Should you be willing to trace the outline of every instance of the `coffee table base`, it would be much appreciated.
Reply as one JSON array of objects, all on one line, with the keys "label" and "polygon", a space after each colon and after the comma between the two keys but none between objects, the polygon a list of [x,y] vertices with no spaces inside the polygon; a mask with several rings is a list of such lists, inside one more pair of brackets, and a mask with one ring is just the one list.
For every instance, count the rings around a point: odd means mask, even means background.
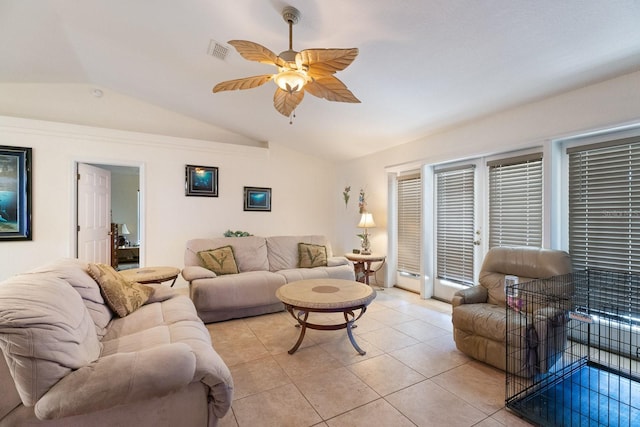
[{"label": "coffee table base", "polygon": [[[361,356],[367,353],[359,347],[354,338],[352,331],[353,328],[358,326],[353,324],[366,312],[366,305],[346,308],[334,309],[319,309],[302,308],[291,305],[285,303],[285,308],[298,322],[300,329],[300,334],[298,339],[294,346],[288,351],[289,355],[295,353],[303,341],[307,328],[317,330],[337,330],[346,328],[349,339],[352,345]],[[332,313],[341,312],[344,316],[345,322],[338,324],[315,324],[307,321],[310,312],[325,313]],[[357,316],[353,312],[357,310],[360,310]]]}]

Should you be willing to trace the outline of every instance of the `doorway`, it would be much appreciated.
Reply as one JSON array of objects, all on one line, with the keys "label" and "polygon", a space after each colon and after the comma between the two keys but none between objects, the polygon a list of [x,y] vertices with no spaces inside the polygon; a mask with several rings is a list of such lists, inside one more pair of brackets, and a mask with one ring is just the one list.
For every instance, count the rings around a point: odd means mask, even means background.
[{"label": "doorway", "polygon": [[[82,169],[87,169],[98,175],[108,176],[108,201],[98,203],[100,193],[105,191],[99,185],[94,189],[87,181],[76,181],[76,201],[78,230],[76,236],[76,257],[93,262],[99,262],[111,265],[120,270],[139,267],[141,263],[141,253],[143,242],[142,205],[141,178],[140,167],[136,166],[91,163],[77,163],[78,178]],[[88,237],[82,228],[82,222],[87,222],[87,217],[92,215],[99,217],[105,216],[108,230],[96,229],[93,236]],[[91,239],[101,242],[104,238],[108,239],[109,250],[103,250],[104,243],[93,243]],[[101,247],[100,251],[85,250],[95,246]]]}]

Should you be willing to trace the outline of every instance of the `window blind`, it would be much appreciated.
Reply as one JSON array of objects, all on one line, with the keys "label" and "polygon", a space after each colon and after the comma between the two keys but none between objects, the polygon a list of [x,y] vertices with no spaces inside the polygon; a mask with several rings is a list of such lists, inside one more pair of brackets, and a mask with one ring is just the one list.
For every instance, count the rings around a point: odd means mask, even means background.
[{"label": "window blind", "polygon": [[460,168],[436,171],[437,208],[436,235],[437,260],[436,265],[438,278],[466,285],[473,285],[474,279],[474,254],[475,206],[474,193],[475,169],[473,165],[468,165]]},{"label": "window blind", "polygon": [[640,193],[640,137],[629,140],[623,140],[618,144],[596,144],[568,150],[569,160],[569,247],[575,267],[580,268],[590,267],[628,271],[635,274],[640,274]]},{"label": "window blind", "polygon": [[529,246],[542,247],[543,222],[542,218],[543,210],[543,185],[542,152],[529,155],[521,156],[493,161],[487,163],[489,170],[489,247],[504,246]]},{"label": "window blind", "polygon": [[398,224],[397,246],[398,250],[397,257],[397,271],[416,275],[420,275],[421,243],[420,245],[421,226],[422,182],[420,174],[410,174],[412,175],[398,176],[397,181],[397,212]]},{"label": "window blind", "polygon": [[[637,276],[640,272],[640,137],[636,137],[604,143],[572,148],[567,150],[569,161],[569,249],[575,269],[592,268],[621,271]],[[604,307],[608,305],[607,301],[625,301],[629,299],[629,286],[625,283],[609,286],[606,292],[596,296],[593,303]],[[637,298],[633,301],[629,301],[631,313],[635,316],[640,315],[640,303]]]}]

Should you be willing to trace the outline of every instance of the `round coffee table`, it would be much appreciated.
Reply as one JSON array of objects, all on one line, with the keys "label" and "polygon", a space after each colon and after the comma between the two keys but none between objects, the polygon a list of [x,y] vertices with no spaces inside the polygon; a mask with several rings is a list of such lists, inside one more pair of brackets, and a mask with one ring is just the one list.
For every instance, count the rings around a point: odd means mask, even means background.
[{"label": "round coffee table", "polygon": [[[282,286],[276,291],[276,295],[284,304],[286,309],[298,322],[301,329],[299,337],[296,343],[287,353],[292,354],[298,349],[302,342],[307,328],[318,330],[336,330],[346,328],[349,339],[354,348],[362,355],[367,353],[356,344],[352,331],[355,326],[354,322],[364,314],[368,305],[376,297],[376,292],[371,287],[354,281],[335,279],[310,279],[290,283]],[[345,322],[337,324],[315,324],[307,321],[311,312],[325,313],[336,312],[343,313]],[[353,314],[357,309],[360,313]]]},{"label": "round coffee table", "polygon": [[171,287],[175,284],[176,279],[180,272],[179,268],[171,267],[162,266],[158,267],[151,267],[123,270],[118,272],[128,280],[144,284],[153,283],[160,283],[172,280]]}]

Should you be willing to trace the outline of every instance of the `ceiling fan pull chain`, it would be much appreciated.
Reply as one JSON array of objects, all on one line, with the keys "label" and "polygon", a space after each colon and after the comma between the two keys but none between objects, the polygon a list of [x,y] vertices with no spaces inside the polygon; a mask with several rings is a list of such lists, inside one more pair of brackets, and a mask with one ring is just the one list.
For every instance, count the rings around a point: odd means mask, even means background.
[{"label": "ceiling fan pull chain", "polygon": [[290,120],[289,124],[291,125],[293,124],[293,120],[296,116],[295,115],[295,110],[293,110],[293,111],[289,118],[290,118]]}]

